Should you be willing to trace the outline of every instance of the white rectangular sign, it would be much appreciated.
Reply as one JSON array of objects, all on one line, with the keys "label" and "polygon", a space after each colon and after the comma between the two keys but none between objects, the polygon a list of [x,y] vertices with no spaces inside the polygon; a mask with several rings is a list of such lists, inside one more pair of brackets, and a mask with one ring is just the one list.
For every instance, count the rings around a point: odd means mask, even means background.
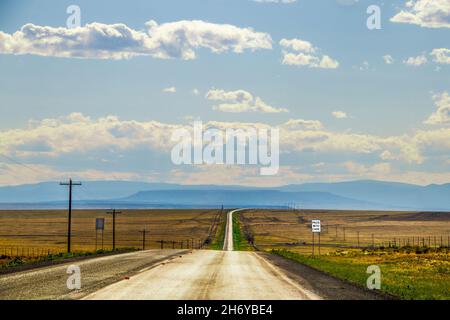
[{"label": "white rectangular sign", "polygon": [[312,232],[315,233],[320,233],[321,231],[321,221],[319,220],[312,220]]}]

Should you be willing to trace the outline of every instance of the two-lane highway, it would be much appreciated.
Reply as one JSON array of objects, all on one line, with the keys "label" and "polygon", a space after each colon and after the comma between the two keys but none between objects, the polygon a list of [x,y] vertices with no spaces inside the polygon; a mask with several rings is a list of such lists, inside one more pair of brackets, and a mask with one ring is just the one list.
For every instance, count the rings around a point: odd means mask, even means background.
[{"label": "two-lane highway", "polygon": [[226,251],[233,251],[234,249],[233,236],[233,213],[234,213],[240,210],[238,208],[237,210],[229,211],[227,214],[227,221],[225,231],[224,241],[223,250]]},{"label": "two-lane highway", "polygon": [[199,250],[146,271],[144,271],[129,279],[115,283],[87,296],[86,299],[161,299],[165,300],[180,299],[231,299],[255,300],[274,299],[320,299],[320,297],[312,292],[307,290],[289,278],[280,270],[261,256],[254,252],[239,252],[233,251],[233,213],[237,211],[228,212],[223,251]]},{"label": "two-lane highway", "polygon": [[[66,262],[62,264],[38,268],[26,271],[0,275],[0,299],[165,299],[169,300],[180,299],[186,300],[195,299],[240,299],[244,300],[291,299],[380,299],[387,298],[300,264],[271,254],[259,252],[241,252],[233,251],[233,216],[238,210],[228,212],[223,251],[205,250],[152,250],[113,255]],[[78,265],[81,272],[81,290],[68,290],[66,283],[68,278],[67,269],[72,264]]]}]

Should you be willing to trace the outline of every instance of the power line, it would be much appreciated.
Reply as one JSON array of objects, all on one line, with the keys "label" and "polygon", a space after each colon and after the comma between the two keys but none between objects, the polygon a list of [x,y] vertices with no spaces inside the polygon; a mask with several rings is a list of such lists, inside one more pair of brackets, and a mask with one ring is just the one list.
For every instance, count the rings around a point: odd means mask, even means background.
[{"label": "power line", "polygon": [[109,214],[112,214],[113,220],[113,251],[115,251],[115,222],[116,216],[117,214],[121,214],[123,212],[117,211],[115,210],[117,209],[112,209],[112,211],[108,211],[105,213]]},{"label": "power line", "polygon": [[1,156],[9,161],[21,166],[37,173],[45,173],[43,172],[25,164],[15,159],[5,155],[6,154],[0,154],[0,156]]},{"label": "power line", "polygon": [[145,250],[145,245],[146,233],[149,231],[144,228],[142,231],[138,231],[143,234],[142,243],[142,250]]},{"label": "power line", "polygon": [[81,182],[73,182],[72,179],[69,179],[69,182],[61,182],[60,185],[63,186],[69,186],[69,199],[68,218],[68,223],[67,242],[67,252],[70,253],[71,251],[71,227],[72,207],[72,187],[75,186],[82,186]]}]

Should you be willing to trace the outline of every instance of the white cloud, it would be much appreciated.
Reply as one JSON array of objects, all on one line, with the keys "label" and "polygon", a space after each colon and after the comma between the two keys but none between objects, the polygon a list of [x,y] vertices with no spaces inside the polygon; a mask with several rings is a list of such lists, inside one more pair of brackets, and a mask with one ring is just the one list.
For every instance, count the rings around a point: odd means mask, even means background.
[{"label": "white cloud", "polygon": [[197,96],[200,94],[200,91],[196,88],[195,87],[192,91],[192,95],[193,94]]},{"label": "white cloud", "polygon": [[214,53],[220,53],[230,51],[241,54],[245,50],[272,49],[272,40],[268,33],[256,32],[249,28],[242,28],[227,24],[217,24],[196,20],[194,21],[181,21],[159,24],[154,21],[146,22],[144,30],[135,30],[121,23],[115,24],[91,23],[79,28],[69,29],[60,27],[40,26],[29,24],[24,25],[19,31],[9,34],[0,31],[0,53],[20,55],[25,54],[71,58],[114,59],[127,59],[137,56],[149,56],[162,59],[177,58],[187,60],[196,58],[196,49],[205,48]]},{"label": "white cloud", "polygon": [[359,176],[372,177],[372,178],[379,177],[380,175],[384,176],[388,175],[391,171],[391,165],[385,162],[372,165],[365,165],[352,161],[348,161],[343,164],[346,169],[351,173],[355,174]]},{"label": "white cloud", "polygon": [[445,172],[409,171],[405,172],[397,171],[388,163],[382,162],[369,165],[360,163],[354,161],[350,162],[339,163],[339,167],[345,168],[346,173],[334,173],[327,170],[327,165],[323,163],[317,163],[317,169],[314,173],[303,171],[301,166],[281,166],[278,175],[264,177],[258,175],[258,169],[250,167],[213,165],[209,166],[196,166],[192,172],[188,172],[178,169],[174,169],[171,173],[169,182],[176,183],[186,183],[187,180],[192,184],[213,184],[234,185],[238,184],[252,186],[277,186],[307,182],[328,182],[347,181],[365,179],[386,180],[425,185],[433,183],[441,184],[450,182],[450,172]]},{"label": "white cloud", "polygon": [[394,60],[392,56],[388,54],[386,55],[385,56],[384,54],[383,59],[386,64],[393,64],[394,62]]},{"label": "white cloud", "polygon": [[327,55],[323,55],[325,56],[322,56],[319,66],[319,68],[328,69],[334,69],[338,68],[339,64],[339,62],[333,59]]},{"label": "white cloud", "polygon": [[317,50],[316,49],[310,42],[303,40],[293,38],[295,39],[281,39],[280,44],[283,48],[287,49],[291,49],[295,51],[302,52],[313,53]]},{"label": "white cloud", "polygon": [[112,171],[92,170],[66,170],[64,171],[53,168],[51,166],[38,164],[29,164],[25,167],[22,165],[14,164],[0,163],[0,185],[16,185],[32,183],[36,183],[44,181],[51,181],[66,180],[69,176],[75,180],[112,180],[110,179],[127,181],[134,180],[141,180],[143,176],[134,172]]},{"label": "white cloud", "polygon": [[[0,131],[0,153],[14,158],[22,162],[29,163],[43,159],[52,163],[65,163],[65,159],[75,154],[89,160],[93,154],[96,159],[109,159],[114,163],[121,154],[132,155],[137,151],[150,156],[167,157],[167,163],[170,167],[170,151],[174,143],[170,140],[173,130],[181,128],[192,131],[191,123],[173,124],[151,121],[122,120],[112,115],[95,119],[76,113],[61,118],[52,118],[30,122],[29,127]],[[318,161],[332,161],[339,158],[354,159],[361,155],[373,161],[396,162],[418,166],[432,160],[446,159],[450,151],[450,127],[421,130],[407,134],[388,136],[383,136],[345,131],[333,131],[328,129],[318,120],[291,119],[278,126],[280,130],[280,151],[282,155],[294,154],[296,159],[314,154],[314,163]],[[249,123],[210,121],[204,123],[205,129],[212,128],[223,130],[227,129],[270,128],[270,125],[263,123]],[[101,170],[86,172],[87,169],[79,169],[72,172],[84,172],[84,177],[108,177],[108,173],[102,173],[104,165],[98,160],[97,164]],[[219,92],[210,93],[219,97],[245,97],[249,94],[245,92]],[[449,95],[446,93],[434,98],[438,107],[449,105]],[[136,169],[127,161],[122,164],[124,177],[130,176]],[[38,180],[42,176],[52,177],[61,173],[56,168],[56,172],[35,176],[32,172],[24,174],[23,180],[26,175]],[[11,182],[16,175],[20,175],[19,168],[10,169],[3,173],[16,172],[7,180]],[[387,167],[379,166],[363,172],[374,172]],[[162,175],[166,173],[159,162],[157,171]],[[440,123],[449,120],[447,112],[447,118],[432,119]],[[341,179],[349,178],[349,176],[334,176]],[[316,175],[311,175],[310,179],[317,179]],[[35,168],[40,172],[45,168]],[[418,173],[417,177],[425,177]],[[367,163],[360,164],[367,167]]]},{"label": "white cloud", "polygon": [[389,20],[398,23],[402,23],[418,25],[422,27],[431,28],[450,28],[450,2],[447,0],[408,0],[405,4],[405,8]]},{"label": "white cloud", "polygon": [[[450,124],[450,96],[447,91],[439,94],[435,94],[433,97],[434,102],[437,108],[437,110],[433,113],[430,116],[424,123],[433,125],[440,124]],[[450,135],[449,138],[450,141]]]},{"label": "white cloud", "polygon": [[450,64],[450,49],[444,48],[436,48],[435,50],[434,48],[430,54],[434,59],[433,61],[440,64]]},{"label": "white cloud", "polygon": [[141,122],[132,120],[128,121],[121,121],[115,116],[102,117],[94,120],[79,113],[72,113],[66,117],[45,119],[40,121],[31,121],[28,129],[21,129],[0,131],[0,153],[13,154],[20,157],[37,156],[55,157],[65,154],[76,152],[83,153],[98,149],[107,148],[114,150],[128,150],[140,146],[145,146],[145,148],[163,150],[170,147],[170,131],[179,127],[174,125],[160,123],[155,121]]},{"label": "white cloud", "polygon": [[176,87],[172,86],[173,87],[168,87],[163,89],[163,92],[166,93],[176,93],[177,91]]},{"label": "white cloud", "polygon": [[348,116],[345,112],[341,111],[336,111],[332,112],[333,117],[337,118],[338,119],[343,119],[348,118]]},{"label": "white cloud", "polygon": [[240,113],[243,112],[250,112],[273,113],[288,112],[288,110],[284,108],[279,108],[273,107],[264,102],[260,97],[255,97],[250,93],[244,90],[228,91],[221,89],[211,89],[206,93],[205,98],[209,100],[218,101],[224,101],[224,103],[218,104],[213,106],[213,109],[224,112]]},{"label": "white cloud", "polygon": [[428,60],[425,55],[421,55],[414,57],[410,57],[403,61],[406,64],[410,66],[420,66],[425,64],[429,61]]},{"label": "white cloud", "polygon": [[292,130],[306,130],[304,129],[311,130],[316,130],[323,129],[323,126],[321,122],[317,120],[311,120],[295,119],[291,119],[282,125],[285,129]]},{"label": "white cloud", "polygon": [[311,68],[315,68],[332,69],[338,68],[339,62],[335,60],[327,55],[322,55],[318,54],[319,49],[314,47],[310,42],[303,40],[293,38],[295,39],[282,39],[279,43],[283,50],[283,57],[282,64],[287,65],[306,66]]}]

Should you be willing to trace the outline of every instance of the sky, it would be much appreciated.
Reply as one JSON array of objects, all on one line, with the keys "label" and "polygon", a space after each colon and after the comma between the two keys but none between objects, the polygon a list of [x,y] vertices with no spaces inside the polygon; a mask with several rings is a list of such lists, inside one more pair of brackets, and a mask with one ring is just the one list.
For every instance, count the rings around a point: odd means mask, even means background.
[{"label": "sky", "polygon": [[[38,0],[0,0],[0,186],[63,179],[70,177],[80,180],[132,180],[189,184],[233,184],[267,186],[309,182],[324,182],[372,179],[420,184],[450,183],[450,2],[446,0],[396,0],[392,1],[336,0],[313,1],[296,0],[64,1]],[[277,175],[261,176],[256,165],[173,165],[170,155],[173,144],[170,138],[174,129],[191,127],[194,120],[203,122],[206,128],[280,128],[280,169]],[[67,8],[72,5],[79,6],[81,25],[77,28],[67,28]],[[369,29],[366,21],[372,17],[371,4],[380,9],[380,29]]]}]

